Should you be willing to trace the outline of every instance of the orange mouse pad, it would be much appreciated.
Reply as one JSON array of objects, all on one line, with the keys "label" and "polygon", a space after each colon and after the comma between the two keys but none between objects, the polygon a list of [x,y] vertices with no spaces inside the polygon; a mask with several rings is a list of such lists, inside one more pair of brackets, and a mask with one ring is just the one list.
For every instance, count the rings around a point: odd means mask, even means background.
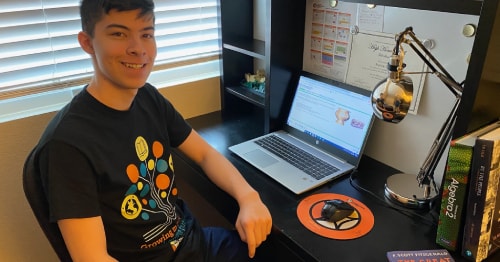
[{"label": "orange mouse pad", "polygon": [[[369,232],[373,228],[374,222],[374,217],[372,213],[364,204],[353,198],[343,195],[331,193],[321,193],[312,195],[305,198],[300,202],[297,208],[297,215],[300,221],[306,228],[319,235],[327,238],[344,240],[353,239],[363,236]],[[354,211],[349,215],[341,220],[332,222],[322,217],[321,212],[327,200],[332,200],[334,199],[338,199],[348,203],[354,208]]]}]

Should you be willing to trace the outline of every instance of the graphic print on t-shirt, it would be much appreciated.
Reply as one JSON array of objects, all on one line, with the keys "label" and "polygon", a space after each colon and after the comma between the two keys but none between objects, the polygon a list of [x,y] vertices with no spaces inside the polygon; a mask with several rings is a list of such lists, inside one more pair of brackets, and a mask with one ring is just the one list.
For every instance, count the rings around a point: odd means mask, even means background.
[{"label": "graphic print on t-shirt", "polygon": [[[164,147],[159,141],[154,141],[150,147],[144,137],[138,136],[135,141],[135,147],[137,156],[139,160],[137,164],[132,163],[127,166],[126,171],[128,178],[132,184],[125,194],[121,209],[121,213],[124,218],[131,220],[138,219],[149,220],[152,215],[156,216],[161,215],[165,217],[164,222],[144,233],[144,240],[152,246],[155,246],[168,240],[174,250],[180,240],[176,232],[178,228],[177,223],[178,219],[175,210],[175,201],[177,194],[177,189],[174,185],[174,169],[171,155],[164,155]],[[172,228],[168,232],[164,232],[166,228]],[[144,245],[140,248],[147,248],[148,245]]]}]

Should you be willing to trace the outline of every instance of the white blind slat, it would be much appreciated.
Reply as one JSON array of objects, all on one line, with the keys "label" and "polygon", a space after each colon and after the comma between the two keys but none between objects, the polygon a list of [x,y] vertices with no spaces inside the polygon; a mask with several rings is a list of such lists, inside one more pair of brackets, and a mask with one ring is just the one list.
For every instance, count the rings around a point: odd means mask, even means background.
[{"label": "white blind slat", "polygon": [[40,10],[42,8],[41,1],[39,0],[17,0],[13,1],[7,0],[2,0],[0,3],[0,14],[4,13],[22,11],[36,10]]},{"label": "white blind slat", "polygon": [[[2,51],[0,54],[0,59],[4,59],[20,56],[45,52],[48,52],[52,50],[50,44],[50,40],[45,38],[46,39],[38,39],[18,42],[3,44],[2,47]],[[3,63],[6,60],[2,60]]]},{"label": "white blind slat", "polygon": [[[40,39],[47,39],[48,37],[46,24],[32,24],[32,25],[9,27],[5,28],[0,28],[0,45],[6,43],[14,43],[27,40]],[[4,52],[1,45],[0,47],[0,52]]]}]

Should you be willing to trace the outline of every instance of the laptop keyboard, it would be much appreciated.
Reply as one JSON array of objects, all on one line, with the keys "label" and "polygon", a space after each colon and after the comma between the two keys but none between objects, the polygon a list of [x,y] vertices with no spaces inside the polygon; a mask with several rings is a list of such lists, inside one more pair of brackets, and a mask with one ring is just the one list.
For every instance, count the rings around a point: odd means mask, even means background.
[{"label": "laptop keyboard", "polygon": [[339,170],[338,168],[322,160],[284,140],[274,135],[270,135],[254,141],[255,143],[278,156],[299,169],[318,180],[330,174]]}]

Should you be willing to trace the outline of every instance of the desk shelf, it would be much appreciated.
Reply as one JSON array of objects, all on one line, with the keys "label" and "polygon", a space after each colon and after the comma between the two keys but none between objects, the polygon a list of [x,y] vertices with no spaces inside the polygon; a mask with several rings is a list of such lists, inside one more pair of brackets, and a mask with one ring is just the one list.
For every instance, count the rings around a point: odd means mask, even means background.
[{"label": "desk shelf", "polygon": [[258,107],[265,108],[265,99],[264,95],[257,92],[241,86],[237,86],[235,87],[226,87],[226,92],[246,101],[251,103]]},{"label": "desk shelf", "polygon": [[265,53],[265,42],[261,40],[255,39],[246,39],[241,37],[237,38],[233,38],[227,37],[230,39],[225,40],[225,43],[223,44],[223,48],[235,51],[255,58],[264,60],[266,58]]},{"label": "desk shelf", "polygon": [[[291,91],[289,87],[293,85],[302,67],[302,62],[304,35],[305,8],[306,0],[220,0],[222,46],[221,73],[221,98],[223,111],[234,111],[239,109],[245,101],[260,109],[264,117],[264,129],[266,133],[280,128],[286,115],[281,109],[291,100]],[[260,69],[264,69],[266,82],[263,96],[239,86],[247,73],[254,74]],[[264,11],[265,15],[261,18],[265,28],[263,39],[256,39],[254,29],[254,10]]]}]

